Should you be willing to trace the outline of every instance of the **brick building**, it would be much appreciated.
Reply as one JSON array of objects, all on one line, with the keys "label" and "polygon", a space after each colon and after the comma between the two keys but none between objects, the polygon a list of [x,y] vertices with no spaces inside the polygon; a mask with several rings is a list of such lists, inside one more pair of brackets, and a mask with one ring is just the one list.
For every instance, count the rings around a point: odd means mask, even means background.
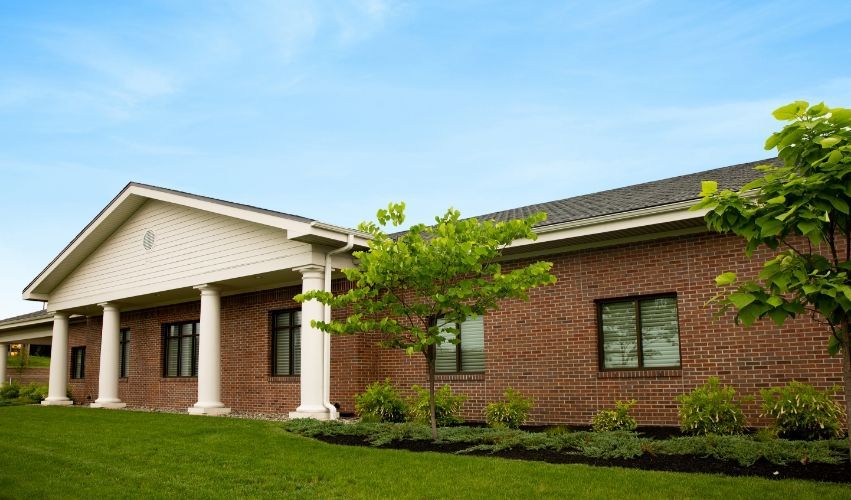
[{"label": "brick building", "polygon": [[[377,347],[372,336],[328,337],[310,328],[310,319],[322,319],[330,312],[316,303],[297,304],[292,297],[304,289],[344,289],[348,284],[336,270],[351,265],[351,251],[367,246],[367,235],[309,219],[131,182],[24,290],[25,299],[47,302],[45,311],[0,321],[0,342],[53,343],[48,404],[70,404],[64,389],[70,387],[73,402],[98,407],[149,407],[187,409],[191,413],[261,412],[334,419],[336,405],[344,414],[354,410],[353,396],[373,381],[389,378],[402,390],[427,382],[423,358]],[[826,354],[826,330],[807,317],[778,326],[764,321],[750,328],[735,327],[730,315],[718,318],[705,304],[717,291],[713,278],[725,270],[755,276],[768,253],[745,258],[738,238],[707,233],[700,212],[691,212],[701,180],[717,180],[722,187],[738,188],[757,176],[754,162],[481,216],[502,221],[541,210],[549,214],[536,242],[521,242],[508,249],[506,267],[533,260],[551,260],[558,284],[534,290],[529,301],[505,301],[496,312],[462,325],[461,344],[438,354],[439,381],[468,396],[466,418],[481,421],[484,407],[510,386],[534,397],[533,423],[587,423],[593,414],[620,399],[638,399],[634,413],[641,425],[676,425],[676,397],[716,375],[745,395],[757,395],[760,388],[800,379],[823,389],[842,382],[840,361]],[[744,405],[751,423],[759,424],[757,402]]]}]

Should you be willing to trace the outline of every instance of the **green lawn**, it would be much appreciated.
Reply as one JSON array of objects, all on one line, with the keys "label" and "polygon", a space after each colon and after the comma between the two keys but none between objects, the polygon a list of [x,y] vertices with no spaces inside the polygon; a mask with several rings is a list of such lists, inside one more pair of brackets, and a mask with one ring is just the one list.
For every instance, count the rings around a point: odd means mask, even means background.
[{"label": "green lawn", "polygon": [[851,487],[800,481],[776,481],[695,474],[668,473],[513,461],[491,458],[334,446],[288,434],[275,422],[107,410],[26,406],[0,408],[0,498],[87,498],[168,497],[227,498],[258,497],[399,497],[412,498],[462,497],[483,498],[530,497],[649,498],[850,498]]},{"label": "green lawn", "polygon": [[[49,367],[50,363],[50,357],[42,356],[30,356],[29,358],[28,367],[34,368],[45,367]],[[13,356],[9,355],[7,358],[7,369],[17,369],[20,365],[20,356]]]}]

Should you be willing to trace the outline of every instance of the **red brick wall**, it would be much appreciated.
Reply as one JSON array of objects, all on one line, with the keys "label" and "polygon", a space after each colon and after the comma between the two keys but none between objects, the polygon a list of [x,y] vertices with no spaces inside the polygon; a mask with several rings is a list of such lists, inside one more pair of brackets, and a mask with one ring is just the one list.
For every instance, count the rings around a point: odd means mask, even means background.
[{"label": "red brick wall", "polygon": [[[745,260],[738,239],[713,235],[698,235],[548,256],[559,283],[533,291],[529,302],[506,301],[497,312],[485,316],[486,374],[476,375],[440,376],[440,383],[450,383],[456,392],[467,394],[466,418],[480,421],[486,402],[498,400],[507,386],[534,397],[533,423],[587,423],[595,412],[619,399],[638,399],[634,413],[641,424],[677,424],[675,397],[702,383],[708,376],[717,375],[744,395],[758,395],[758,389],[797,379],[825,388],[841,382],[840,360],[826,356],[824,329],[805,317],[778,328],[766,321],[751,328],[735,327],[731,315],[719,318],[703,304],[717,292],[713,278],[725,270],[753,276],[760,268],[766,253]],[[270,311],[298,306],[291,298],[300,288],[293,287],[222,298],[222,399],[234,411],[285,413],[299,405],[298,378],[270,377]],[[599,371],[595,299],[672,292],[677,293],[682,363],[681,370],[626,372]],[[130,405],[183,409],[193,405],[197,396],[196,380],[162,378],[161,324],[199,319],[199,301],[122,314],[120,326],[131,329],[130,377],[120,382],[120,397]],[[372,336],[335,337],[332,343],[332,401],[339,402],[344,413],[353,411],[353,396],[368,383],[388,377],[407,393],[412,384],[426,385],[425,367],[421,355],[410,357],[399,351],[377,348]],[[75,400],[86,402],[96,399],[101,317],[71,325],[69,346],[87,345],[86,380],[70,382]],[[759,424],[758,400],[745,406],[752,423]],[[337,291],[347,284],[335,281]]]},{"label": "red brick wall", "polygon": [[22,369],[14,367],[7,367],[6,379],[4,382],[8,381],[10,378],[22,385],[26,385],[34,382],[37,383],[47,385],[49,378],[49,368],[43,367],[31,367]]}]

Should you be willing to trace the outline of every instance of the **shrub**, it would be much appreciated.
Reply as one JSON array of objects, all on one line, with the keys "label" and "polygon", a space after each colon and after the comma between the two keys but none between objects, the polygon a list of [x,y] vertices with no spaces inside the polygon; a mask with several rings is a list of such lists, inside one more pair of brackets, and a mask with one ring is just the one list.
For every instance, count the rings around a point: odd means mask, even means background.
[{"label": "shrub", "polygon": [[508,387],[504,393],[505,400],[488,404],[485,411],[485,416],[487,424],[491,427],[500,428],[509,428],[516,429],[526,422],[533,405],[533,398],[526,398],[520,393]]},{"label": "shrub", "polygon": [[725,435],[741,433],[744,427],[745,421],[740,405],[735,399],[736,393],[734,388],[721,385],[718,377],[710,377],[704,385],[696,388],[691,393],[679,395],[677,400],[680,404],[679,410],[680,426],[683,432],[695,434],[718,434]]},{"label": "shrub", "polygon": [[[435,391],[435,410],[436,422],[438,426],[444,426],[461,423],[464,421],[459,415],[467,398],[463,395],[454,395],[451,389],[447,384]],[[429,392],[425,389],[416,385],[412,387],[416,395],[409,400],[409,416],[412,421],[428,424],[430,423]]]},{"label": "shrub", "polygon": [[830,392],[835,392],[837,388],[830,391],[820,391],[809,385],[794,380],[784,387],[775,387],[761,390],[763,416],[772,416],[775,420],[778,433],[781,437],[795,439],[825,439],[842,436],[841,420],[844,413],[840,405],[831,398]]},{"label": "shrub", "polygon": [[366,421],[383,422],[402,422],[405,420],[406,408],[405,402],[391,383],[389,378],[382,382],[378,381],[368,386],[364,392],[355,396],[355,407],[356,411],[361,418]]},{"label": "shrub", "polygon": [[637,402],[635,399],[628,401],[616,401],[615,405],[615,409],[606,409],[601,411],[594,416],[592,420],[592,427],[595,432],[605,432],[619,430],[633,431],[637,426],[636,419],[629,415],[629,411]]},{"label": "shrub", "polygon": [[36,404],[41,402],[47,397],[48,391],[47,385],[44,385],[33,382],[26,386],[21,387],[16,401],[17,402],[25,404]]},{"label": "shrub", "polygon": [[0,400],[5,401],[10,401],[18,398],[21,387],[17,382],[13,381],[12,382],[0,385]]}]

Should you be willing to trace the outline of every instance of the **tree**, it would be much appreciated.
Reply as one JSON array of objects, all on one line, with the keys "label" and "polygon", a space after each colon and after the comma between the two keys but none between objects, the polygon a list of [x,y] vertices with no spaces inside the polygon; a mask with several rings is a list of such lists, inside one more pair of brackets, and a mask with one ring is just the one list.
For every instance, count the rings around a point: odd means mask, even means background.
[{"label": "tree", "polygon": [[404,224],[404,203],[392,203],[377,212],[378,224],[366,222],[360,224],[359,229],[372,235],[368,251],[354,252],[357,267],[342,270],[354,287],[346,293],[337,296],[325,291],[312,291],[295,297],[299,302],[313,299],[335,308],[349,308],[351,313],[345,320],[326,322],[312,321],[311,326],[332,334],[380,333],[382,346],[404,349],[409,355],[420,352],[427,362],[430,415],[433,439],[437,439],[434,398],[435,390],[435,362],[438,346],[445,342],[460,343],[460,324],[468,318],[482,315],[497,308],[500,300],[515,298],[528,300],[528,291],[535,287],[554,283],[557,279],[549,273],[552,263],[536,262],[505,272],[498,261],[504,248],[517,239],[536,239],[532,226],[546,219],[545,214],[539,213],[524,219],[501,222],[461,219],[459,210],[450,209],[432,225],[417,224],[401,235],[388,235],[384,230],[389,224],[396,228]]},{"label": "tree", "polygon": [[702,182],[702,200],[693,209],[710,209],[705,218],[709,228],[722,233],[732,232],[746,240],[745,251],[749,256],[762,245],[779,252],[765,263],[756,280],[738,282],[735,273],[723,273],[715,279],[724,290],[714,300],[721,305],[721,312],[733,308],[736,312],[736,321],[748,326],[766,316],[781,326],[787,318],[807,314],[829,327],[828,350],[831,355],[841,354],[847,415],[851,415],[851,271],[851,119],[851,109],[828,108],[824,103],[811,106],[806,102],[797,101],[773,111],[774,118],[789,123],[780,131],[771,135],[764,144],[767,150],[776,149],[783,166],[759,166],[764,176],[744,186],[737,192],[718,190],[717,182]]}]

